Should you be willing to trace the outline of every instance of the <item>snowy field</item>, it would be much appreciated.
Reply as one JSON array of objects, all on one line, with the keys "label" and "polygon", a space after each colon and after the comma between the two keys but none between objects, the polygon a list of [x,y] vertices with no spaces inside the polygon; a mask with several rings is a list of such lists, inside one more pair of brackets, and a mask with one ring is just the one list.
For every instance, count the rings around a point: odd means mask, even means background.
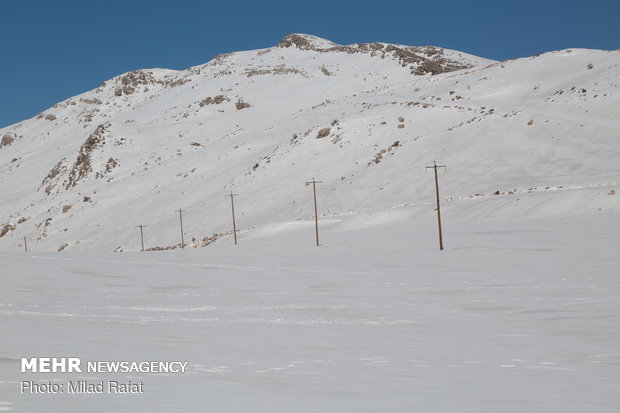
[{"label": "snowy field", "polygon": [[[434,221],[407,225],[408,220],[371,216],[371,225],[355,225],[360,216],[324,223],[321,248],[314,247],[312,221],[300,221],[270,235],[240,237],[240,246],[226,239],[207,248],[151,253],[0,253],[0,412],[443,412],[616,412],[620,403],[620,294],[618,233],[620,214],[603,213],[577,216],[445,223],[445,251],[438,251]],[[84,375],[82,379],[143,381],[145,393],[130,395],[61,395],[19,394],[21,380],[62,382],[79,375],[20,373],[20,357],[79,357],[85,360],[187,360],[188,372],[174,375],[129,374]]]}]

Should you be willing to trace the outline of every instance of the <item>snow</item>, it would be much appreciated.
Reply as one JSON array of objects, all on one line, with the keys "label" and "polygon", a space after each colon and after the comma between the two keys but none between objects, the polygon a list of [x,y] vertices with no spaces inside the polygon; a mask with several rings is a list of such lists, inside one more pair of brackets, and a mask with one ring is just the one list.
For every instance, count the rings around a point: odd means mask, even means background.
[{"label": "snow", "polygon": [[[53,411],[172,411],[345,412],[401,411],[521,412],[525,409],[540,412],[614,412],[620,400],[618,389],[620,284],[617,278],[617,214],[574,217],[570,219],[535,219],[465,224],[446,220],[446,251],[437,250],[434,222],[416,226],[380,218],[369,227],[353,228],[346,219],[323,226],[323,246],[314,248],[311,225],[245,240],[237,246],[222,241],[208,248],[154,253],[1,253],[3,287],[0,293],[3,381],[0,385],[0,399],[12,411]],[[18,382],[25,379],[66,381],[69,374],[19,373],[19,357],[45,355],[80,357],[85,360],[187,360],[188,372],[180,375],[122,374],[89,374],[90,380],[143,380],[144,395],[18,395]]]},{"label": "snow", "polygon": [[[117,411],[400,412],[404,411],[461,412],[613,412],[619,403],[618,226],[620,219],[618,185],[620,52],[574,49],[499,63],[442,48],[444,57],[472,67],[447,73],[417,76],[395,56],[378,52],[320,51],[339,46],[314,36],[302,35],[312,48],[280,47],[221,55],[207,64],[180,71],[157,69],[112,78],[98,88],[55,105],[39,116],[0,130],[0,140],[12,143],[0,147],[0,317],[0,411]],[[188,360],[188,372],[180,375],[83,375],[88,380],[142,380],[146,393],[130,395],[21,395],[18,383],[26,379],[62,382],[77,376],[19,373],[19,358],[48,356],[103,360]],[[438,251],[433,174],[424,169],[435,161],[448,168],[439,172],[445,251]],[[139,225],[144,225],[145,247],[176,247],[181,243],[177,209],[182,208],[187,249],[141,253]],[[81,149],[88,148],[91,170],[72,187],[69,179]],[[321,247],[315,247],[312,189],[304,184],[314,177],[323,183],[317,186]],[[240,245],[232,245],[229,192],[234,191]],[[215,235],[219,239],[204,247],[203,238]],[[328,137],[316,138],[324,128],[331,128]],[[106,170],[110,158],[119,165]],[[31,251],[23,252],[24,236]],[[251,105],[237,110],[240,100]]]}]

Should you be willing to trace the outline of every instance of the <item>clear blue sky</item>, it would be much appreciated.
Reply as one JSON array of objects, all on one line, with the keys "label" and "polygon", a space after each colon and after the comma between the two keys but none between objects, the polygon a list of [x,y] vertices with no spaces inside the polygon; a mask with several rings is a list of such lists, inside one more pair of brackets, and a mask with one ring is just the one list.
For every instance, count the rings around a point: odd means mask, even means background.
[{"label": "clear blue sky", "polygon": [[343,44],[378,41],[411,45],[435,45],[498,60],[528,56],[536,53],[567,48],[592,48],[614,50],[620,48],[620,0],[509,0],[410,1],[382,0],[373,2],[325,0],[298,1],[240,0],[199,1],[177,0],[169,1],[65,0],[0,0],[0,128],[31,117],[60,101],[96,87],[105,80],[131,70],[156,67],[182,69],[207,62],[218,53],[268,47],[274,45],[286,34],[296,32],[313,34]]}]

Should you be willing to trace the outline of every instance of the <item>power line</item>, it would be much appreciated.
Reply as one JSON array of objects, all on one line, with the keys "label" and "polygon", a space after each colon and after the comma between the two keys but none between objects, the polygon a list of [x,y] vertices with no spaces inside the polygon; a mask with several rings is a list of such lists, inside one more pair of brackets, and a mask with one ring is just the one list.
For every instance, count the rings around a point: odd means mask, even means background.
[{"label": "power line", "polygon": [[141,244],[141,251],[143,251],[145,250],[144,245],[144,243],[143,228],[147,226],[145,225],[140,225],[136,226],[136,228],[140,228]]},{"label": "power line", "polygon": [[181,236],[181,248],[185,248],[184,237],[183,225],[182,214],[184,212],[186,212],[186,210],[182,210],[180,207],[178,211],[179,213],[180,222]]},{"label": "power line", "polygon": [[306,186],[312,183],[313,189],[314,208],[315,224],[316,242],[316,246],[319,246],[319,240],[318,219],[318,210],[317,205],[316,188],[316,184],[319,184],[323,182],[321,181],[316,181],[313,177],[311,182],[306,182]]},{"label": "power line", "polygon": [[436,205],[438,220],[438,224],[439,240],[440,250],[443,250],[442,227],[441,221],[440,204],[439,191],[438,176],[437,169],[442,168],[447,169],[446,166],[438,166],[434,160],[434,166],[428,166],[424,169],[434,168],[434,172],[436,191]]},{"label": "power line", "polygon": [[225,197],[229,197],[230,195],[231,203],[232,216],[233,228],[234,244],[237,245],[238,243],[237,238],[237,234],[238,230],[237,230],[235,217],[234,200],[234,195],[238,195],[239,194],[234,194],[231,190],[230,194],[225,196]]}]

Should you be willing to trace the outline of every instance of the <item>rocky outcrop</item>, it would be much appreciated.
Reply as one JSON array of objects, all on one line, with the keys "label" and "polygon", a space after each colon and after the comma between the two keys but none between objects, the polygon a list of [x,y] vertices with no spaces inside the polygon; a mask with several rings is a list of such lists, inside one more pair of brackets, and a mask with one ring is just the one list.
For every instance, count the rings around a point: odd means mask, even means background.
[{"label": "rocky outcrop", "polygon": [[44,178],[42,182],[41,187],[45,186],[45,191],[47,195],[51,194],[57,184],[57,178],[66,171],[66,158],[62,158],[49,172],[48,175]]},{"label": "rocky outcrop", "polygon": [[89,136],[81,147],[77,158],[69,173],[68,180],[65,186],[66,189],[76,186],[78,182],[87,176],[92,170],[92,166],[91,153],[97,148],[103,145],[105,138],[105,133],[110,123],[100,124],[93,133]]},{"label": "rocky outcrop", "polygon": [[209,105],[215,104],[216,105],[230,100],[231,99],[226,96],[222,95],[218,95],[214,97],[208,97],[199,102],[199,106],[202,107]]},{"label": "rocky outcrop", "polygon": [[291,34],[284,37],[276,47],[283,48],[295,47],[301,50],[310,50],[318,52],[327,53],[339,52],[352,54],[357,53],[365,53],[382,58],[391,57],[398,60],[402,67],[408,66],[412,74],[417,75],[431,74],[433,75],[473,67],[470,65],[462,63],[446,58],[444,54],[443,49],[431,46],[419,47],[410,47],[379,43],[369,43],[346,45],[336,45],[330,42],[320,41],[312,36],[297,34]]},{"label": "rocky outcrop", "polygon": [[181,78],[169,78],[159,79],[155,77],[151,71],[138,70],[129,72],[117,78],[117,86],[114,91],[114,95],[117,96],[130,95],[138,91],[140,86],[144,86],[144,91],[148,90],[147,86],[152,85],[158,85],[166,87],[173,87],[180,86],[190,81],[189,79]]},{"label": "rocky outcrop", "polygon": [[4,135],[0,141],[0,148],[11,145],[15,140],[16,139],[15,135],[11,134],[12,133],[8,133]]},{"label": "rocky outcrop", "polygon": [[4,237],[5,235],[11,231],[15,230],[17,228],[13,225],[9,224],[4,224],[4,225],[0,227],[0,238]]}]

